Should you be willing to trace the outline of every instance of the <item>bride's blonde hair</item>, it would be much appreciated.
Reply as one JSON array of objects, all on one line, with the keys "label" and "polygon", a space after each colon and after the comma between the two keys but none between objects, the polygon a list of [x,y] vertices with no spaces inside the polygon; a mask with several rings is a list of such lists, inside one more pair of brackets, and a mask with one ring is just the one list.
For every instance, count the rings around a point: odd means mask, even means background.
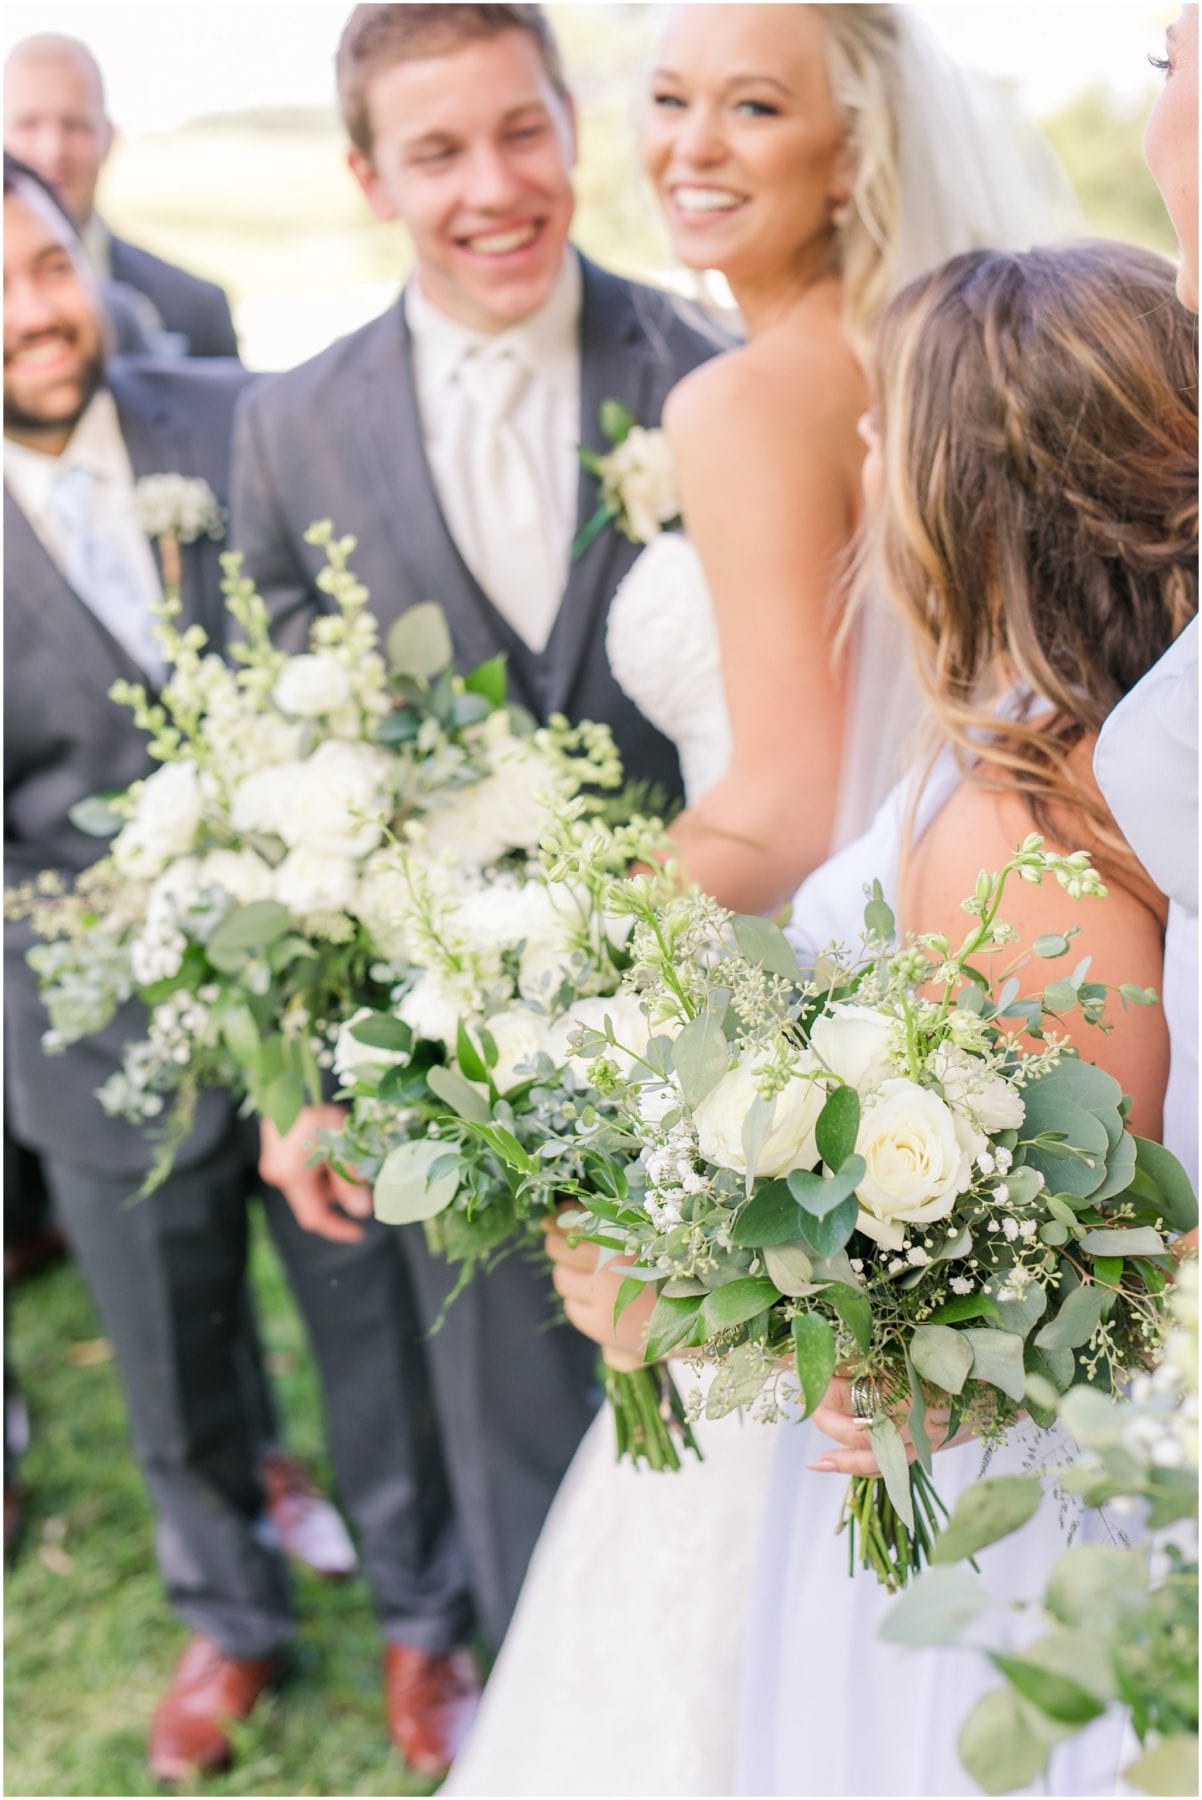
[{"label": "bride's blonde hair", "polygon": [[[1096,241],[1024,252],[972,251],[909,286],[888,305],[877,330],[873,392],[881,437],[882,483],[865,571],[875,573],[907,624],[918,680],[942,740],[950,741],[975,780],[1021,793],[1038,827],[1048,832],[1067,815],[1121,871],[1130,852],[1094,791],[1075,771],[1071,754],[1158,659],[1198,609],[1198,446],[1196,322],[1176,301],[1173,268],[1160,257],[1131,246]],[[1052,710],[1038,719],[998,710],[1002,686],[1014,682]]]},{"label": "bride's blonde hair", "polygon": [[891,290],[893,251],[896,244],[901,198],[897,135],[898,91],[901,78],[899,8],[889,4],[820,4],[814,8],[823,20],[827,46],[827,72],[844,131],[843,170],[850,186],[850,199],[835,223],[837,263],[842,277],[845,319],[854,344],[863,349]]}]

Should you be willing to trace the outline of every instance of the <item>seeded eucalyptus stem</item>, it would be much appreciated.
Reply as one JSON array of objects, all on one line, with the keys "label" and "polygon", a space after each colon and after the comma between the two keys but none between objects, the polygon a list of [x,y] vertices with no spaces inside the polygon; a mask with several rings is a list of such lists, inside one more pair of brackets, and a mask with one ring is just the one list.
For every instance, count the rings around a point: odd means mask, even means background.
[{"label": "seeded eucalyptus stem", "polygon": [[836,1532],[848,1531],[849,1574],[854,1575],[858,1555],[860,1566],[872,1570],[891,1593],[896,1591],[929,1562],[947,1509],[920,1463],[910,1465],[910,1488],[914,1518],[913,1531],[905,1524],[890,1499],[883,1480],[877,1477],[855,1476],[848,1487]]},{"label": "seeded eucalyptus stem", "polygon": [[606,1396],[615,1421],[618,1461],[626,1458],[657,1471],[681,1469],[681,1451],[691,1451],[700,1461],[702,1455],[686,1416],[683,1401],[665,1365],[656,1364],[631,1371],[618,1371],[602,1361],[599,1368]]}]

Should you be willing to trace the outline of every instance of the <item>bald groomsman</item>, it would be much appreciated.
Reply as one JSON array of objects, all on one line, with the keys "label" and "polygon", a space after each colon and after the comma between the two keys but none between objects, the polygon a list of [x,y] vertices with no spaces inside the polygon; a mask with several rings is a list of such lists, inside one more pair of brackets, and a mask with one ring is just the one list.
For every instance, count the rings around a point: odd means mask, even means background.
[{"label": "bald groomsman", "polygon": [[[106,113],[102,75],[94,57],[81,41],[55,34],[41,34],[24,40],[12,50],[4,68],[4,147],[37,171],[56,191],[79,226],[84,245],[99,279],[118,288],[117,306],[109,306],[123,351],[147,347],[157,353],[205,357],[237,357],[238,345],[228,301],[222,289],[114,235],[94,208],[98,180],[115,135]],[[121,315],[132,309],[148,341],[138,345]]]}]

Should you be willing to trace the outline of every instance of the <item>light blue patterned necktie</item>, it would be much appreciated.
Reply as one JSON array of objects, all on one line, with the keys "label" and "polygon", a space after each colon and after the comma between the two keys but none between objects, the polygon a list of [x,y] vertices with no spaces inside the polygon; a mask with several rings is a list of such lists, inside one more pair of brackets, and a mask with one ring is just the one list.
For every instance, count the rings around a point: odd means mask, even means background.
[{"label": "light blue patterned necktie", "polygon": [[156,622],[148,609],[143,581],[119,542],[96,526],[92,509],[96,483],[104,478],[89,468],[76,465],[59,470],[50,497],[50,508],[64,535],[64,572],[68,581],[100,622],[158,687],[163,682],[164,668],[161,652],[153,634]]}]

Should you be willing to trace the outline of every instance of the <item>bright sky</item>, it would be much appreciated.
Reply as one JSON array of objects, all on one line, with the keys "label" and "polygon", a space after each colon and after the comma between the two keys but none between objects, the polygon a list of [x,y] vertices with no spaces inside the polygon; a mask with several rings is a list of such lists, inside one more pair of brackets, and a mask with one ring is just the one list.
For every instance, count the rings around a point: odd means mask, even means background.
[{"label": "bright sky", "polygon": [[[350,4],[337,0],[84,0],[6,5],[2,40],[5,52],[20,38],[37,31],[61,31],[88,41],[106,73],[112,118],[131,136],[171,128],[199,115],[265,105],[314,105],[331,99],[333,49]],[[1148,51],[1160,49],[1164,27],[1178,7],[1149,0],[1044,0],[959,0],[918,6],[948,47],[965,61],[1014,80],[1027,107],[1038,115],[1054,110],[1082,87],[1100,79],[1125,96],[1141,94],[1149,84]]]}]

